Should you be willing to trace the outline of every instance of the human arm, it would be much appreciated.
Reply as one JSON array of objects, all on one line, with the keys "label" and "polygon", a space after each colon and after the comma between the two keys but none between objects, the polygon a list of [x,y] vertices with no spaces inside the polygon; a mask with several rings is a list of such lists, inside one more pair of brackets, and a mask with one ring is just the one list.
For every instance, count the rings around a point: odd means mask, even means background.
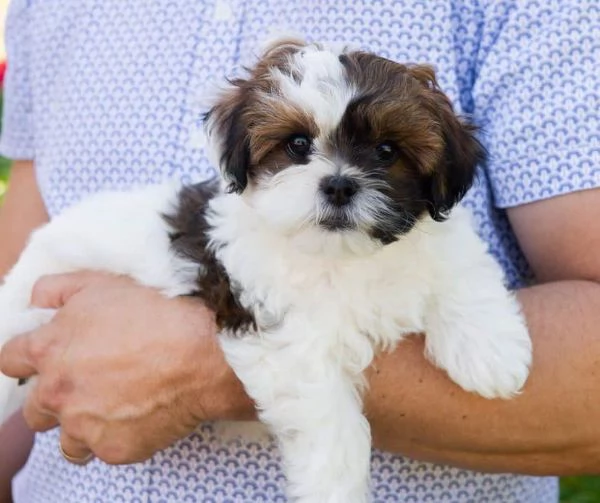
[{"label": "human arm", "polygon": [[[24,247],[27,239],[31,231],[48,220],[47,214],[37,186],[33,163],[29,161],[17,161],[13,163],[9,187],[0,211],[0,234],[2,238],[0,248],[0,279],[16,261],[20,252]],[[10,501],[11,496],[11,480],[26,461],[33,442],[33,432],[26,426],[22,414],[18,411],[0,426],[0,457],[3,461],[0,465],[0,501]]]},{"label": "human arm", "polygon": [[15,161],[12,166],[9,186],[0,210],[0,230],[2,238],[0,249],[0,278],[4,276],[16,261],[24,247],[31,231],[48,221],[48,216],[37,185],[33,161]]}]

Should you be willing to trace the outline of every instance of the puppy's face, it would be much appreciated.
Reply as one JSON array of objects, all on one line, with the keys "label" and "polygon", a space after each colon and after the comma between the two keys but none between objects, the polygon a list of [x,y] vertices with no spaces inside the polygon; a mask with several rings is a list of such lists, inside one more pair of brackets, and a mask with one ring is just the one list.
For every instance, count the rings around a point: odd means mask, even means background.
[{"label": "puppy's face", "polygon": [[283,232],[292,233],[308,227],[318,228],[327,233],[358,233],[385,244],[408,232],[424,214],[439,220],[460,200],[473,181],[476,166],[484,157],[483,149],[474,136],[474,128],[457,118],[446,96],[438,89],[432,68],[425,66],[406,66],[363,52],[336,51],[291,40],[277,42],[266,51],[247,79],[234,80],[207,116],[207,131],[218,156],[222,171],[232,190],[241,194],[263,218]]}]

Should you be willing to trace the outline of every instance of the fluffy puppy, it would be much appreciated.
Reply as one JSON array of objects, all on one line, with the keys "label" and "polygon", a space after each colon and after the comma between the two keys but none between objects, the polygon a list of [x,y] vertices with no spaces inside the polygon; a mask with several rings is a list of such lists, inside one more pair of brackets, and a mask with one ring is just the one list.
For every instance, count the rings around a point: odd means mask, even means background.
[{"label": "fluffy puppy", "polygon": [[489,398],[507,398],[519,391],[526,380],[531,359],[531,343],[516,300],[504,286],[502,272],[475,233],[466,210],[456,206],[472,182],[484,152],[471,125],[456,116],[428,66],[399,64],[365,52],[334,49],[297,40],[280,40],[269,47],[245,78],[235,80],[222,92],[205,120],[208,137],[224,180],[183,187],[173,184],[148,187],[134,192],[99,194],[66,211],[36,233],[0,291],[0,341],[47,321],[54,313],[27,307],[33,283],[43,274],[90,269],[127,275],[170,296],[196,294],[215,310],[224,354],[259,408],[260,417],[279,441],[287,475],[289,497],[296,502],[359,503],[369,500],[370,427],[362,412],[363,373],[377,351],[392,347],[408,334],[425,333],[427,356],[462,388]]}]

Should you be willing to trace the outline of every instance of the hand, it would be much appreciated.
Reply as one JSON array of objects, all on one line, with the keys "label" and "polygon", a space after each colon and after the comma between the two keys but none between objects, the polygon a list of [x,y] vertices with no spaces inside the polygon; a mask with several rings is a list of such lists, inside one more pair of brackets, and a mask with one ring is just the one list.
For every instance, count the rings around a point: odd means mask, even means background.
[{"label": "hand", "polygon": [[91,273],[75,273],[42,278],[33,290],[32,304],[39,307],[58,308],[57,314],[49,324],[14,339],[4,346],[0,355],[0,370],[10,376],[23,378],[38,375],[24,407],[24,417],[32,430],[43,431],[61,425],[61,444],[64,452],[75,458],[85,458],[90,452],[109,464],[140,462],[192,432],[202,420],[229,419],[252,417],[254,409],[241,384],[225,361],[215,336],[216,330],[213,314],[195,298],[166,299],[153,289],[142,287],[127,278]]}]

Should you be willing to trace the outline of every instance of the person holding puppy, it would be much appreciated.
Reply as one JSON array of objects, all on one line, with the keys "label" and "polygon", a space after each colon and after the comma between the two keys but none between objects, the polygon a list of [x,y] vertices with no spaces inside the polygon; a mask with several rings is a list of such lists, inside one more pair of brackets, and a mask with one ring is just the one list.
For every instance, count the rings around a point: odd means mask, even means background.
[{"label": "person holding puppy", "polygon": [[[285,3],[224,2],[114,5],[87,0],[54,8],[51,4],[13,0],[8,26],[9,71],[7,77],[5,121],[0,150],[17,161],[0,222],[7,243],[0,251],[2,274],[13,264],[30,230],[93,191],[156,181],[172,176],[191,181],[212,176],[214,170],[206,157],[199,116],[199,102],[210,90],[210,84],[250,60],[269,27],[285,25],[313,39],[343,40],[398,61],[430,62],[437,67],[438,79],[458,110],[472,115],[484,128],[482,138],[492,157],[464,201],[523,306],[534,344],[534,366],[523,394],[511,401],[487,400],[461,391],[424,359],[422,340],[416,336],[374,362],[365,399],[377,449],[372,458],[373,501],[415,500],[556,502],[556,479],[542,476],[599,471],[595,366],[600,349],[595,332],[595,299],[600,296],[600,266],[592,249],[600,234],[589,210],[598,202],[596,107],[598,78],[591,67],[598,49],[590,35],[599,25],[594,5],[517,5],[510,2],[466,6],[459,2],[412,3],[376,5],[336,2],[301,7]],[[16,502],[95,501],[280,501],[283,497],[277,449],[270,439],[250,435],[232,443],[220,435],[219,421],[253,419],[255,410],[219,350],[212,313],[191,299],[168,300],[125,279],[87,273],[45,278],[37,284],[32,301],[36,306],[60,308],[52,323],[7,345],[0,356],[1,370],[18,377],[39,376],[22,414],[38,435],[27,463],[14,482]],[[18,415],[2,427],[1,438],[28,437]]]}]

